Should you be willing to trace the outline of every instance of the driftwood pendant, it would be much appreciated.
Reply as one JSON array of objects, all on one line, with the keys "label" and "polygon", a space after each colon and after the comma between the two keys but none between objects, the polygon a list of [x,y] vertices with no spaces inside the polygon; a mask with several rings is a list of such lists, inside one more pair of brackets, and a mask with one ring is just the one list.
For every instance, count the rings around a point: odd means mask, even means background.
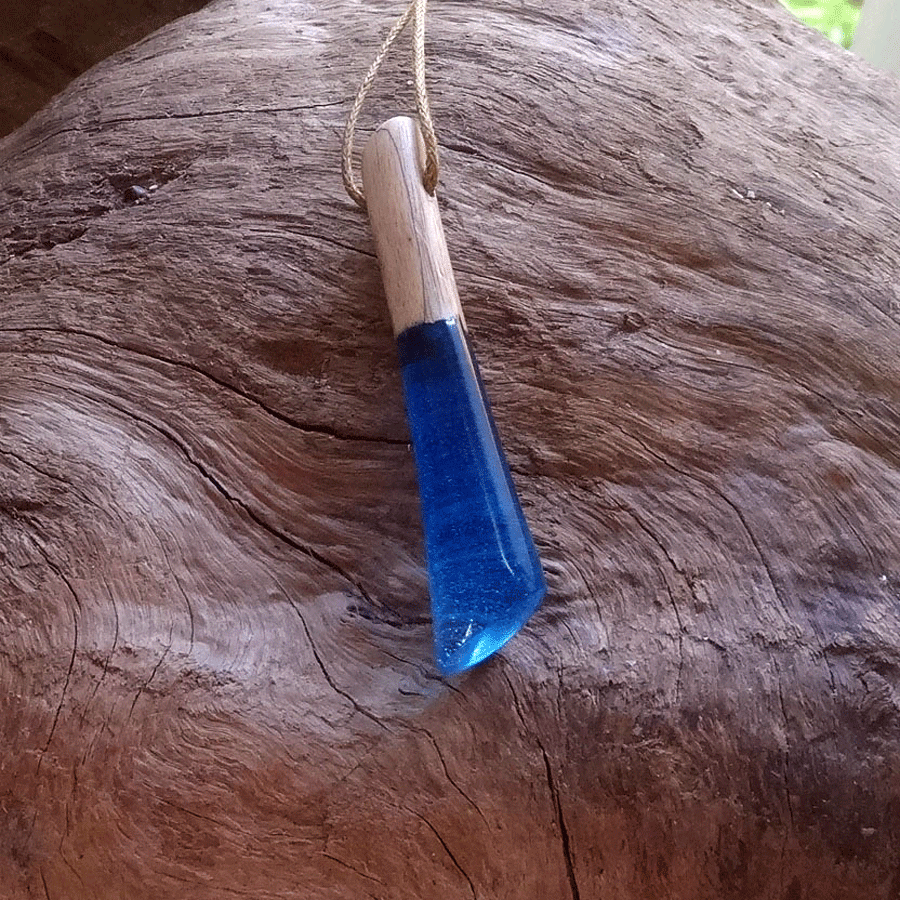
[{"label": "driftwood pendant", "polygon": [[460,672],[480,662],[504,645],[524,624],[542,600],[547,589],[537,552],[519,503],[468,337],[444,236],[437,201],[422,186],[423,146],[416,121],[400,116],[384,123],[370,140],[363,155],[363,177],[368,209],[399,352],[407,414],[417,470],[426,548],[436,661],[445,674]]}]

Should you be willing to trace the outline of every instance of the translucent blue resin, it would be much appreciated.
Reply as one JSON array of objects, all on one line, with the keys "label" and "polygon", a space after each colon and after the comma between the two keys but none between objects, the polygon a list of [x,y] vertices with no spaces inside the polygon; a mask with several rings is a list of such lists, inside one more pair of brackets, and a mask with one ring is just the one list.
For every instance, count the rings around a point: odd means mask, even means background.
[{"label": "translucent blue resin", "polygon": [[465,333],[457,319],[411,326],[397,338],[409,424],[418,474],[430,586],[436,661],[445,674],[457,673],[480,662],[504,645],[524,624],[541,601],[547,589],[538,556],[515,491],[479,373]]}]

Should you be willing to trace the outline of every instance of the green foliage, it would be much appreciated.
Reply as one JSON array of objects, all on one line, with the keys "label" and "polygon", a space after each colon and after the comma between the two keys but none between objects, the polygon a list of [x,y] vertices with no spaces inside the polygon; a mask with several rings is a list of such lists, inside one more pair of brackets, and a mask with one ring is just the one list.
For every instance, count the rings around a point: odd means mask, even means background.
[{"label": "green foliage", "polygon": [[834,42],[849,49],[860,13],[861,0],[854,2],[850,0],[781,0],[784,6],[793,12],[804,23],[818,30]]}]

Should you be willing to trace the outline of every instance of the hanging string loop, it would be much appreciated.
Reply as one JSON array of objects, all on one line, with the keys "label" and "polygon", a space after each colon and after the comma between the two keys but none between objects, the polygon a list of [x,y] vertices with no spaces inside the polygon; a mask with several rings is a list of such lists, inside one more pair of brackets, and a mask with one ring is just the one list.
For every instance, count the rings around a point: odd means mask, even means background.
[{"label": "hanging string loop", "polygon": [[411,0],[406,10],[398,19],[383,42],[360,86],[349,114],[344,133],[342,145],[342,176],[346,191],[362,210],[366,209],[365,195],[353,171],[354,136],[359,117],[367,96],[381,66],[400,34],[413,22],[413,61],[415,104],[425,146],[425,163],[423,175],[423,185],[430,194],[434,193],[439,175],[439,167],[437,139],[431,114],[426,81],[425,40],[425,24],[427,0]]}]

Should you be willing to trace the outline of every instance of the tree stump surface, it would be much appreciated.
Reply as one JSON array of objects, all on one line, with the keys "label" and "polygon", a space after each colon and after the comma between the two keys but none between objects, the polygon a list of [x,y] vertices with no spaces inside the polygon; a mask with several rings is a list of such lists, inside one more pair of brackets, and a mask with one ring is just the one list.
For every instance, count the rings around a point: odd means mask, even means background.
[{"label": "tree stump surface", "polygon": [[[685,4],[511,0],[433,4],[429,22],[429,83],[442,146],[441,204],[461,296],[518,488],[551,585],[543,609],[495,659],[458,679],[442,680],[433,667],[417,492],[394,349],[368,226],[339,183],[339,138],[354,90],[399,4],[367,0],[219,0],[94,68],[0,146],[0,891],[4,898],[463,898],[897,900],[900,889],[900,88],[768,5],[736,0]],[[411,107],[406,49],[390,61],[364,117],[368,127]]]}]

